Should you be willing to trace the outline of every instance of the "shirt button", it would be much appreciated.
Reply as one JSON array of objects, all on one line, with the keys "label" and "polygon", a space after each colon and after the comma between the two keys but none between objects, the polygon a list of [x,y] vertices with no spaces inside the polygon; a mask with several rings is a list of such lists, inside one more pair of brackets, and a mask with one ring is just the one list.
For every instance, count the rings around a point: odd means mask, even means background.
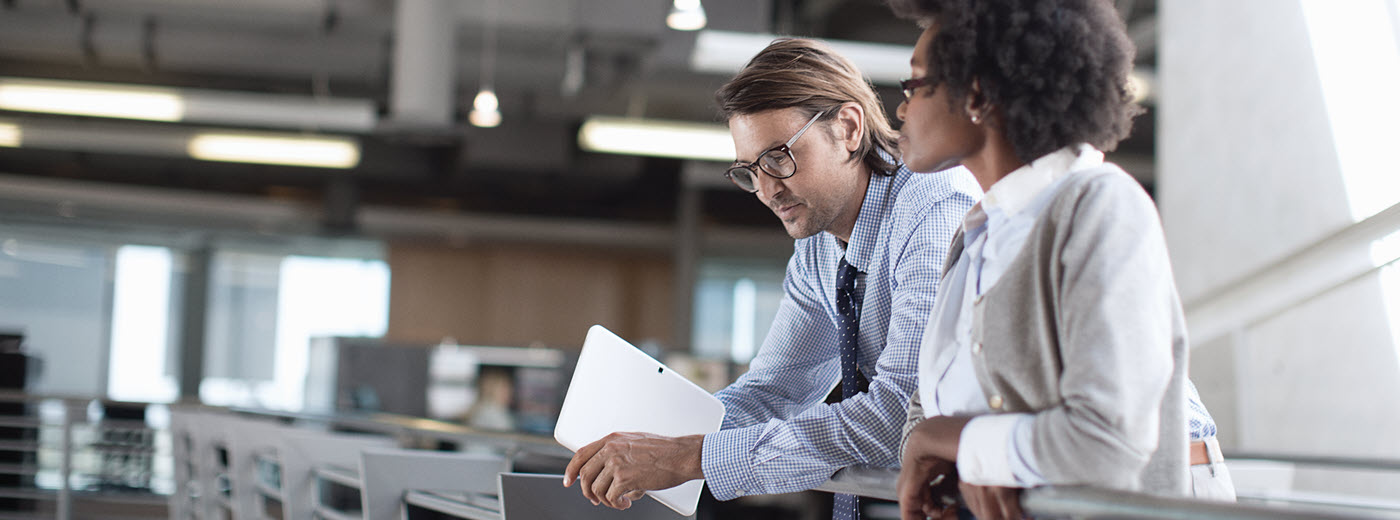
[{"label": "shirt button", "polygon": [[976,342],[972,345],[971,349],[973,354],[980,354],[980,353],[982,349],[982,343],[978,342]]},{"label": "shirt button", "polygon": [[742,496],[746,494],[747,492],[746,490],[740,489],[741,490],[737,490],[736,494],[740,496]]},{"label": "shirt button", "polygon": [[1003,404],[1003,400],[1002,396],[998,395],[994,395],[989,398],[989,406],[994,410],[999,410]]}]

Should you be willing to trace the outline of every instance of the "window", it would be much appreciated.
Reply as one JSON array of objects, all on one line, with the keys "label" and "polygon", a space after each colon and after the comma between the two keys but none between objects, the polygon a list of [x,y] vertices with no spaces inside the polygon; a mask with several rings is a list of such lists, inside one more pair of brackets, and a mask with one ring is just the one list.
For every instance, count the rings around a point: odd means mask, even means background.
[{"label": "window", "polygon": [[206,356],[206,376],[200,387],[201,400],[209,404],[254,406],[290,410],[302,409],[310,338],[321,336],[382,336],[387,329],[390,272],[385,261],[375,260],[223,252],[216,256],[211,294],[210,336]]},{"label": "window", "polygon": [[727,360],[745,365],[752,359],[765,338],[780,305],[783,294],[782,283],[786,267],[783,261],[717,259],[702,262],[695,294],[692,342],[696,357]]},{"label": "window", "polygon": [[108,370],[108,397],[118,400],[154,402],[172,402],[178,395],[178,386],[167,353],[172,351],[171,315],[173,255],[168,248],[128,245],[117,248],[112,309],[110,355]]},{"label": "window", "polygon": [[0,331],[22,333],[25,352],[41,360],[40,372],[28,374],[28,390],[40,393],[79,395],[98,395],[103,390],[106,373],[104,356],[107,342],[109,271],[112,264],[112,248],[104,244],[57,238],[47,230],[21,229],[4,226],[0,228]]}]

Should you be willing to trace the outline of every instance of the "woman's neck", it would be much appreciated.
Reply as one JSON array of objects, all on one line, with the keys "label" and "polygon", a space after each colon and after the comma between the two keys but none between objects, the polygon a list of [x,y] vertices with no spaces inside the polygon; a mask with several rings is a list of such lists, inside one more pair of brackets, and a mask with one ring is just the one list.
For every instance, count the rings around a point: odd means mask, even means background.
[{"label": "woman's neck", "polygon": [[995,183],[1017,169],[1025,165],[1025,162],[1019,159],[1010,143],[1000,131],[990,130],[982,147],[977,153],[964,159],[962,163],[974,176],[983,189],[984,193],[990,190]]}]

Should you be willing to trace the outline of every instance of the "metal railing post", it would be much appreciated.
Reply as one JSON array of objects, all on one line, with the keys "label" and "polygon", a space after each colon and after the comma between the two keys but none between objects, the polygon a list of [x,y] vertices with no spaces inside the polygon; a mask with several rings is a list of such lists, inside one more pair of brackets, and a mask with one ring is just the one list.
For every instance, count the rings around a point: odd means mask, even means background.
[{"label": "metal railing post", "polygon": [[71,483],[73,448],[73,403],[64,399],[63,411],[60,474],[60,486],[58,492],[58,498],[56,506],[56,520],[70,520],[72,516],[72,496]]}]

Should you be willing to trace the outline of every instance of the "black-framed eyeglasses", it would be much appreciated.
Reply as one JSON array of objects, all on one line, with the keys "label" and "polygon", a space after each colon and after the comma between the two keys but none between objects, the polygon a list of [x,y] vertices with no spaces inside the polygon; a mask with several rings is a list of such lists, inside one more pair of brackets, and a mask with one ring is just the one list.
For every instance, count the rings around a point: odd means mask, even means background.
[{"label": "black-framed eyeglasses", "polygon": [[919,88],[931,85],[931,81],[926,77],[920,77],[901,80],[899,85],[905,97],[906,101],[912,99],[915,91]]},{"label": "black-framed eyeglasses", "polygon": [[756,176],[759,170],[773,178],[780,179],[790,178],[798,171],[791,147],[814,123],[828,111],[824,110],[814,115],[805,125],[784,144],[771,148],[761,153],[756,161],[744,163],[738,161],[726,171],[725,175],[738,187],[748,192],[753,193],[757,191]]}]

